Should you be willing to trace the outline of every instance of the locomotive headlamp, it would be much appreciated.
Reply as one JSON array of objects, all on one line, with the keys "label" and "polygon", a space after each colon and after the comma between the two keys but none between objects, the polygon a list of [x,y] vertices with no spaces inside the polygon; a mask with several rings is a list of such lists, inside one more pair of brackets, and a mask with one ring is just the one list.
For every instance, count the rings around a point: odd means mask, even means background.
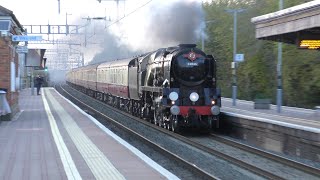
[{"label": "locomotive headlamp", "polygon": [[177,106],[175,105],[170,108],[170,112],[174,115],[178,115],[180,112],[180,108]]},{"label": "locomotive headlamp", "polygon": [[178,93],[176,92],[171,92],[169,95],[169,99],[172,101],[176,101],[178,98]]},{"label": "locomotive headlamp", "polygon": [[211,104],[214,105],[216,104],[215,100],[212,100]]},{"label": "locomotive headlamp", "polygon": [[192,102],[194,102],[198,101],[199,97],[198,93],[194,92],[192,93],[191,93],[189,97]]}]

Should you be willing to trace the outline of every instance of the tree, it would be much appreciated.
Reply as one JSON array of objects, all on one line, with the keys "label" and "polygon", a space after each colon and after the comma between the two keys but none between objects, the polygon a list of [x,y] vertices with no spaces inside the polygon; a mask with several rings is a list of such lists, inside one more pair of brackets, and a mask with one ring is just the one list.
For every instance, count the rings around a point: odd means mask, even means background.
[{"label": "tree", "polygon": [[[239,64],[237,72],[239,95],[240,99],[252,100],[258,96],[265,96],[273,99],[274,104],[276,99],[277,80],[276,76],[277,54],[277,43],[263,40],[257,40],[255,37],[255,28],[250,18],[274,12],[279,9],[279,0],[270,1],[262,0],[213,0],[212,3],[207,3],[203,5],[206,12],[206,20],[214,20],[214,23],[208,25],[206,30],[208,37],[206,41],[205,51],[210,54],[213,54],[217,61],[217,70],[218,84],[221,88],[223,97],[231,97],[231,63],[233,60],[233,19],[232,15],[226,13],[224,9],[244,8],[247,12],[238,14],[238,36],[237,53],[245,53],[245,62]],[[299,50],[295,45],[289,45],[283,44],[283,68],[282,75],[284,95],[283,97],[284,105],[310,108],[320,104],[320,56],[318,51]],[[304,3],[304,0],[284,0],[284,8],[293,6]]]}]

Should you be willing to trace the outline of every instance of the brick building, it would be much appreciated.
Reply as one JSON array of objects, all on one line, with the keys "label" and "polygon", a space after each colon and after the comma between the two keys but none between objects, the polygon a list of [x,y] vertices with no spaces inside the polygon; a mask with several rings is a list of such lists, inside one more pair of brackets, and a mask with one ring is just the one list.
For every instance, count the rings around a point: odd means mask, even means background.
[{"label": "brick building", "polygon": [[[1,6],[0,7],[0,89],[7,91],[6,97],[8,101],[11,110],[11,114],[7,115],[6,118],[8,120],[19,111],[18,103],[19,91],[20,87],[19,66],[19,57],[16,51],[17,42],[12,42],[12,35],[21,35],[24,31],[22,26],[17,19],[13,13],[13,12]],[[4,118],[1,119],[4,120]]]}]

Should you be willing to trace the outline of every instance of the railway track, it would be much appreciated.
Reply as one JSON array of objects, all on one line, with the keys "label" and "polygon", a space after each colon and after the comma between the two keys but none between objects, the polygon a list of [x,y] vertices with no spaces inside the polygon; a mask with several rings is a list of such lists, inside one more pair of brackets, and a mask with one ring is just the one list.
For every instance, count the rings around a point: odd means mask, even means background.
[{"label": "railway track", "polygon": [[[211,156],[215,156],[243,169],[257,175],[263,179],[287,179],[286,177],[269,171],[254,164],[249,163],[241,159],[234,157],[231,155],[220,151],[208,146],[204,143],[200,143],[191,138],[176,134],[145,121],[138,118],[134,118],[130,116],[130,118],[134,119],[140,123],[150,127],[177,140],[201,151],[207,153]],[[142,142],[153,148],[156,151],[160,153],[165,155],[166,157],[178,162],[188,169],[190,171],[196,174],[203,179],[219,179],[220,177],[215,175],[205,168],[201,168],[202,166],[193,162],[186,160],[187,158],[181,156],[181,155],[168,150],[157,143],[156,141],[150,140],[139,133],[123,125],[117,121],[98,111],[96,109],[86,105],[86,104],[69,93],[61,87],[66,95],[70,98],[74,99],[74,101],[78,101],[78,106],[85,106],[91,113],[94,112],[94,114],[104,118],[113,123],[113,125],[138,139]],[[260,150],[237,143],[237,142],[226,139],[213,134],[209,136],[211,139],[211,141],[218,141],[222,143],[242,150],[248,152],[261,156],[265,158],[273,160],[286,166],[290,166],[291,167],[310,174],[315,177],[319,178],[319,169],[304,165],[300,163],[287,160],[279,156],[269,154]],[[112,110],[118,113],[125,114],[124,112],[114,109]],[[96,100],[94,100],[102,104],[105,104],[101,102]]]},{"label": "railway track", "polygon": [[312,174],[319,177],[320,179],[320,169],[316,168],[306,164],[300,163],[300,162],[289,159],[282,156],[277,155],[254,147],[241,143],[235,141],[218,135],[216,134],[210,134],[210,136],[213,140],[221,142],[221,143],[229,145],[236,148],[244,150],[244,151],[252,153],[266,158],[285,165],[299,170],[305,172]]},{"label": "railway track", "polygon": [[[217,148],[214,146],[220,146],[219,143],[225,146],[229,146],[240,151],[238,154],[242,154],[240,156],[232,152],[231,153],[232,149],[228,151],[221,153],[221,157],[231,162],[237,162],[239,161],[239,165],[254,171],[255,173],[260,174],[269,179],[292,179],[287,175],[291,172],[292,177],[294,177],[293,173],[300,174],[301,178],[297,177],[293,179],[320,179],[320,169],[300,162],[289,159],[285,157],[262,150],[230,139],[216,134],[210,134],[208,137],[204,138],[203,137],[199,138],[190,137],[188,138],[204,147],[203,150],[209,152],[213,149],[220,151],[224,148]],[[251,154],[256,156],[259,160],[248,160],[247,155],[244,156],[243,153]],[[277,172],[268,167],[271,163],[275,164],[273,168],[276,167],[283,168]],[[260,160],[268,163],[256,163],[253,161],[258,161]],[[302,178],[304,175],[309,177]],[[240,161],[247,161],[245,163]],[[267,177],[269,173],[271,176]],[[230,160],[229,157],[233,157]],[[260,169],[264,171],[260,171]],[[281,172],[281,174],[278,173]]]}]

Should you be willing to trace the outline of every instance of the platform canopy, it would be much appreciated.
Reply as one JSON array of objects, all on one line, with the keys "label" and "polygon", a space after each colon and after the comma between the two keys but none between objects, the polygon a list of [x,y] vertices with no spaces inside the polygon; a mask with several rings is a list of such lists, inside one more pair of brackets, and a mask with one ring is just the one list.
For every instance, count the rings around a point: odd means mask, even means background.
[{"label": "platform canopy", "polygon": [[312,46],[320,46],[320,0],[316,0],[310,2],[299,5],[268,14],[252,18],[251,21],[256,27],[256,38],[261,39],[274,41],[281,42],[298,45],[299,47],[310,46],[310,48],[319,49]]}]

